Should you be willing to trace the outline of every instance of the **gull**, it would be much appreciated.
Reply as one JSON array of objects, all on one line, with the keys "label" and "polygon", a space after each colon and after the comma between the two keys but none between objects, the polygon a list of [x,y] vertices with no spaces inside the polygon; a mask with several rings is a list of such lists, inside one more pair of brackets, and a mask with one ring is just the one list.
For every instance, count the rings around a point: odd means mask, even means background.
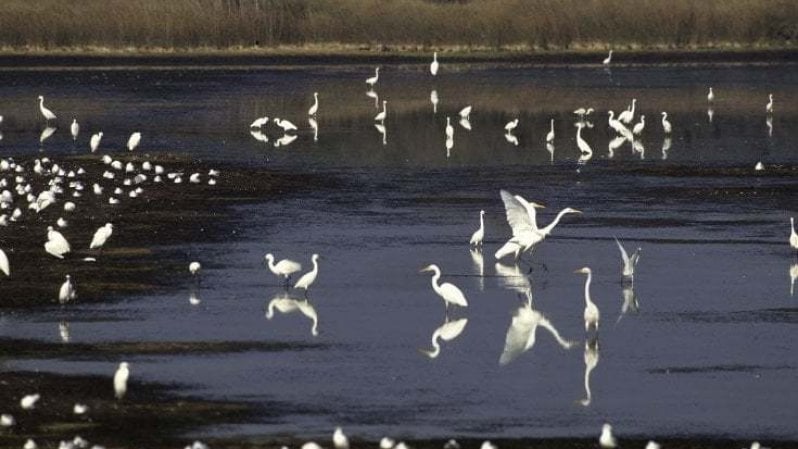
[{"label": "gull", "polygon": [[71,281],[71,276],[66,274],[65,278],[65,282],[61,286],[59,290],[58,300],[60,304],[64,304],[70,301],[75,300],[77,296],[76,291]]},{"label": "gull", "polygon": [[128,362],[121,362],[118,367],[115,373],[113,381],[115,394],[116,399],[123,399],[127,391],[127,386],[129,375],[129,366]]},{"label": "gull", "polygon": [[620,251],[622,259],[622,280],[625,281],[633,282],[635,269],[640,257],[641,249],[639,246],[630,257],[617,238],[614,238],[617,245]]}]

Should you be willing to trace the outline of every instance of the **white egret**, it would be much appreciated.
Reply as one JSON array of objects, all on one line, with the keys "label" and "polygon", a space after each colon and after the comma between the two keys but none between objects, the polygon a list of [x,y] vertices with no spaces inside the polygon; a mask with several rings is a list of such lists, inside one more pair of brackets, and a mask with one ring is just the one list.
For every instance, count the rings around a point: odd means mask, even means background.
[{"label": "white egret", "polygon": [[301,449],[324,449],[317,443],[312,441],[304,443],[301,447]]},{"label": "white egret", "polygon": [[250,128],[260,128],[267,124],[269,120],[270,119],[266,116],[262,117],[260,117],[255,119],[250,125]]},{"label": "white egret", "polygon": [[59,231],[54,230],[52,226],[48,226],[47,230],[48,232],[47,236],[48,240],[44,245],[46,252],[60,259],[64,258],[63,256],[71,251],[71,247],[69,243]]},{"label": "white egret", "polygon": [[481,444],[480,449],[498,449],[496,445],[487,440]]},{"label": "white egret", "polygon": [[380,441],[379,445],[380,449],[393,449],[395,445],[395,441],[392,439],[388,437],[383,437]]},{"label": "white egret", "polygon": [[383,99],[382,103],[383,107],[382,111],[377,114],[374,118],[375,121],[379,121],[384,123],[387,113],[387,101]]},{"label": "white egret", "polygon": [[592,271],[588,266],[575,271],[575,273],[587,274],[584,292],[585,296],[585,307],[583,316],[585,324],[585,329],[587,332],[592,325],[598,332],[600,314],[597,306],[592,301],[590,295],[590,290],[589,290],[592,278]]},{"label": "white egret", "polygon": [[437,75],[438,70],[439,68],[439,64],[437,60],[437,52],[434,52],[433,56],[433,60],[430,65],[430,72],[433,76]]},{"label": "white egret", "polygon": [[631,256],[630,256],[617,238],[614,238],[617,245],[620,251],[622,259],[622,280],[630,282],[634,280],[634,274],[636,266],[639,260],[642,249],[639,246]]},{"label": "white egret", "polygon": [[586,154],[592,154],[592,150],[588,143],[582,138],[581,133],[584,126],[579,122],[577,125],[577,132],[576,139],[578,147],[581,153]]},{"label": "white egret", "polygon": [[504,134],[504,136],[507,142],[513,144],[514,146],[518,146],[519,144],[519,139],[514,135],[509,132],[508,132]]},{"label": "white egret", "polygon": [[318,92],[314,92],[313,97],[314,95],[314,102],[310,108],[309,107],[308,114],[310,116],[315,116],[318,110],[319,103],[318,100]]},{"label": "white egret", "polygon": [[420,272],[427,272],[431,271],[434,273],[432,277],[431,282],[433,289],[443,300],[447,311],[450,304],[462,307],[467,307],[468,303],[466,298],[461,290],[451,283],[438,284],[441,274],[441,270],[437,265],[432,264],[420,270]]},{"label": "white egret", "polygon": [[278,118],[274,118],[273,120],[275,124],[282,128],[286,133],[290,131],[296,131],[298,128],[291,122],[290,121]]},{"label": "white egret", "polygon": [[546,136],[546,142],[548,143],[552,143],[555,137],[554,126],[554,119],[550,119],[550,129]]},{"label": "white egret", "polygon": [[454,439],[450,439],[443,445],[443,449],[460,449],[461,447],[459,443],[455,440]]},{"label": "white egret", "polygon": [[542,327],[551,333],[561,347],[565,349],[570,349],[573,345],[573,343],[562,338],[556,328],[539,312],[533,308],[530,294],[524,304],[515,311],[505,337],[505,345],[499,360],[499,365],[507,365],[519,356],[533,347],[536,342],[536,333],[538,326]]},{"label": "white egret", "polygon": [[794,217],[790,217],[791,227],[791,233],[789,241],[792,248],[798,251],[798,233],[796,233],[796,231],[794,221]]},{"label": "white egret", "polygon": [[450,116],[449,118],[447,115],[447,118],[445,130],[446,139],[452,139],[454,135],[454,128],[451,124]]},{"label": "white egret", "polygon": [[0,271],[4,273],[6,276],[10,276],[11,271],[10,270],[10,263],[8,258],[5,252],[1,249],[0,250]]},{"label": "white egret", "polygon": [[480,226],[472,235],[470,241],[470,246],[476,246],[481,247],[483,242],[484,234],[484,217],[485,211],[480,209]]},{"label": "white egret", "polygon": [[270,252],[263,257],[267,262],[269,270],[278,277],[283,276],[287,285],[290,279],[291,275],[301,270],[301,264],[288,259],[281,260],[275,264],[274,260],[276,259],[274,257]]},{"label": "white egret", "polygon": [[616,447],[617,443],[616,439],[612,433],[612,426],[606,422],[602,427],[602,431],[599,440],[600,446],[605,449],[612,449]]},{"label": "white egret", "polygon": [[609,50],[609,53],[607,57],[602,62],[603,65],[608,65],[611,63],[612,53],[613,55],[613,50]]},{"label": "white egret", "polygon": [[366,84],[367,84],[372,88],[375,86],[379,79],[379,67],[375,67],[375,75],[366,79]]},{"label": "white egret", "polygon": [[77,296],[75,288],[71,281],[71,276],[66,274],[65,278],[65,282],[61,286],[59,292],[58,299],[60,304],[64,304],[72,300],[75,300]]},{"label": "white egret", "polygon": [[92,135],[90,139],[90,146],[91,152],[96,152],[99,147],[101,140],[103,136],[103,132],[99,132],[97,133]]},{"label": "white egret", "polygon": [[470,105],[465,107],[459,111],[459,116],[463,119],[469,120],[470,118],[470,114],[472,110],[472,106]]},{"label": "white egret", "polygon": [[633,134],[636,135],[640,135],[644,129],[645,127],[645,115],[641,115],[640,117],[640,121],[633,127]]},{"label": "white egret", "polygon": [[627,109],[621,112],[618,117],[619,121],[625,124],[628,124],[632,122],[634,117],[636,105],[636,99],[633,98],[632,101],[631,106]]},{"label": "white egret", "polygon": [[139,132],[136,132],[132,133],[127,142],[127,147],[128,151],[132,151],[139,145],[141,138],[141,133]]},{"label": "white egret", "polygon": [[306,293],[310,287],[315,281],[318,274],[318,266],[319,254],[313,254],[311,260],[313,265],[313,269],[307,273],[301,276],[294,286],[295,289],[305,289]]},{"label": "white egret", "polygon": [[671,124],[667,119],[668,113],[663,111],[661,114],[662,114],[662,120],[661,120],[664,133],[666,134],[670,134],[672,130],[672,128]]},{"label": "white egret", "polygon": [[593,108],[589,108],[585,109],[584,107],[581,107],[577,109],[572,112],[578,116],[580,120],[584,120],[584,116],[591,114],[594,110]]},{"label": "white egret", "polygon": [[709,87],[709,91],[707,95],[707,101],[711,103],[712,102],[714,101],[715,97],[712,87]]},{"label": "white egret", "polygon": [[790,268],[789,273],[791,279],[790,292],[790,296],[792,297],[794,293],[794,287],[795,283],[798,278],[798,263],[793,263]]},{"label": "white egret", "polygon": [[592,394],[590,386],[590,379],[592,371],[597,366],[599,359],[598,340],[594,338],[585,342],[585,348],[583,357],[585,366],[584,377],[584,384],[586,395],[584,399],[580,400],[580,404],[585,407],[589,406],[592,400]]},{"label": "white egret", "polygon": [[33,439],[27,439],[24,445],[23,444],[23,449],[36,449],[39,447],[38,446]]},{"label": "white egret", "polygon": [[189,273],[196,276],[201,270],[201,265],[198,261],[194,261],[189,264]]},{"label": "white egret", "polygon": [[760,161],[758,161],[755,165],[754,170],[757,171],[764,171],[765,167],[763,163]]},{"label": "white egret", "polygon": [[31,394],[23,397],[20,401],[20,405],[22,409],[29,410],[35,408],[35,404],[40,398],[40,394]]},{"label": "white egret", "polygon": [[519,123],[519,119],[517,118],[507,123],[504,128],[506,132],[510,133],[517,128],[517,127]]},{"label": "white egret", "polygon": [[79,415],[83,415],[84,414],[88,411],[89,407],[87,405],[79,403],[75,403],[73,407],[73,414]]},{"label": "white egret", "polygon": [[495,254],[496,260],[500,260],[508,255],[513,254],[516,260],[525,252],[546,238],[557,225],[564,215],[571,213],[581,213],[581,211],[568,207],[561,210],[550,224],[543,228],[538,228],[534,208],[544,208],[539,204],[528,202],[518,195],[514,196],[503,190],[500,193],[505,206],[507,218],[513,232],[513,237],[504,244]]},{"label": "white egret", "polygon": [[652,440],[651,440],[646,444],[645,449],[661,449],[661,445]]},{"label": "white egret", "polygon": [[767,104],[766,105],[766,110],[767,114],[772,114],[773,110],[773,93],[769,94],[769,100]]},{"label": "white egret", "polygon": [[436,90],[432,90],[430,93],[430,102],[432,103],[433,107],[433,113],[436,114],[437,112],[437,106],[439,102],[439,99],[438,94]]},{"label": "white egret", "polygon": [[0,426],[3,427],[11,427],[15,425],[16,421],[12,414],[3,414],[1,415],[0,416]]},{"label": "white egret", "polygon": [[440,343],[437,341],[440,339],[444,341],[451,341],[461,335],[468,321],[468,318],[462,318],[451,322],[447,320],[439,327],[434,331],[431,338],[432,350],[420,350],[421,353],[432,359],[436,358],[439,356],[441,349]]},{"label": "white egret", "polygon": [[56,120],[56,115],[49,109],[45,107],[43,103],[44,101],[44,97],[40,95],[39,97],[38,95],[39,107],[40,111],[42,115],[45,119],[48,124],[51,120]]},{"label": "white egret", "polygon": [[111,236],[113,232],[113,223],[106,223],[105,225],[97,229],[93,236],[92,240],[90,244],[89,249],[95,249],[102,248],[106,242]]},{"label": "white egret", "polygon": [[121,362],[118,367],[115,373],[113,380],[115,395],[116,399],[123,399],[127,391],[127,385],[129,377],[129,366],[128,362]]},{"label": "white egret", "polygon": [[335,431],[334,431],[332,439],[335,449],[349,449],[349,441],[346,435],[342,431],[341,427],[336,427]]}]

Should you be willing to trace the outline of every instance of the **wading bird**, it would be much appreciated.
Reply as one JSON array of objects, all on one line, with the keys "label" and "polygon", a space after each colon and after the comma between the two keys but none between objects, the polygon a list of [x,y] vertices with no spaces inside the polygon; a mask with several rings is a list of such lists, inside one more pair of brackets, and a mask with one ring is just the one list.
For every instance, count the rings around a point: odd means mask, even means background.
[{"label": "wading bird", "polygon": [[663,111],[661,114],[662,114],[662,122],[663,132],[666,134],[670,134],[672,130],[672,128],[671,124],[667,119],[668,113]]},{"label": "wading bird", "polygon": [[318,274],[319,266],[318,267],[319,254],[313,254],[311,260],[313,265],[313,269],[307,273],[301,276],[294,286],[295,289],[305,289],[307,296],[307,292],[312,284],[314,283]]},{"label": "wading bird", "polygon": [[622,259],[622,281],[633,282],[635,269],[640,257],[641,249],[639,246],[630,257],[617,238],[614,239],[620,251]]},{"label": "wading bird", "polygon": [[430,72],[434,77],[437,73],[439,68],[439,64],[437,60],[437,52],[434,52],[433,56],[433,60],[430,65]]},{"label": "wading bird", "polygon": [[123,399],[127,391],[127,385],[129,377],[129,366],[128,362],[121,362],[118,367],[115,373],[113,380],[115,395],[116,399]]},{"label": "wading bird", "polygon": [[437,265],[432,264],[420,270],[420,272],[434,272],[431,281],[433,289],[443,300],[447,311],[450,304],[462,307],[467,307],[468,303],[466,298],[461,290],[456,286],[450,283],[439,284],[439,280],[441,276],[441,270]]},{"label": "wading bird", "polygon": [[550,119],[550,129],[546,136],[546,142],[548,143],[552,143],[555,137],[554,126],[554,119]]},{"label": "wading bird", "polygon": [[127,143],[127,147],[128,151],[132,151],[139,145],[141,138],[141,133],[139,132],[133,132],[129,138]]},{"label": "wading bird", "polygon": [[281,260],[275,264],[274,260],[276,259],[274,257],[270,252],[263,257],[267,262],[269,270],[278,277],[284,277],[287,286],[290,279],[291,275],[301,270],[301,264],[288,259]]},{"label": "wading bird", "polygon": [[368,84],[372,89],[378,81],[379,79],[379,67],[375,67],[375,75],[366,79],[366,84]]},{"label": "wading bird", "polygon": [[597,332],[598,331],[600,315],[598,307],[592,301],[590,295],[590,286],[592,278],[592,271],[588,266],[575,271],[575,273],[587,274],[584,291],[585,299],[585,307],[583,316],[585,324],[585,330],[588,331],[593,326]]},{"label": "wading bird", "polygon": [[308,115],[313,116],[315,116],[317,112],[319,104],[318,99],[318,92],[314,92],[313,97],[314,95],[314,101],[313,105],[309,108],[308,113]]},{"label": "wading bird", "polygon": [[48,124],[52,120],[56,120],[56,115],[49,109],[44,106],[44,96],[38,96],[39,106],[40,111],[42,115],[45,119]]},{"label": "wading bird", "polygon": [[473,246],[481,247],[483,242],[484,234],[484,217],[485,211],[480,209],[480,226],[472,235],[470,241],[470,245]]},{"label": "wading bird", "polygon": [[611,63],[611,59],[613,54],[613,50],[609,50],[609,54],[608,55],[602,62],[603,65],[608,65]]}]

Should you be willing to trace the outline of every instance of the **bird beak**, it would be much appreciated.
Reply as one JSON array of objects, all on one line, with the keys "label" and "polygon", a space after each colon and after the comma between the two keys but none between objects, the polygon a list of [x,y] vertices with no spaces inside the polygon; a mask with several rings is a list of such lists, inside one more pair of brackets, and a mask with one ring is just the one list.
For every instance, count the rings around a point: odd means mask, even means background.
[{"label": "bird beak", "polygon": [[583,269],[584,271],[583,267],[582,269],[578,269],[574,271],[574,273],[578,273],[580,274],[584,273]]},{"label": "bird beak", "polygon": [[573,209],[572,212],[575,213],[582,214],[583,212],[579,210]]},{"label": "bird beak", "polygon": [[419,273],[421,273],[425,272],[430,271],[429,268],[430,267],[425,267],[421,269],[420,268]]},{"label": "bird beak", "polygon": [[533,207],[542,209],[545,208],[546,208],[546,206],[541,204],[535,203],[533,203]]}]

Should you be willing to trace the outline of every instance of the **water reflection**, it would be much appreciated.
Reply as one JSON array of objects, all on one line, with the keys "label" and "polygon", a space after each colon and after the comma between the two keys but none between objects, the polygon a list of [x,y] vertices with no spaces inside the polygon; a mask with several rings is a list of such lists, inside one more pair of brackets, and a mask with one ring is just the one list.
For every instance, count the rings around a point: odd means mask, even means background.
[{"label": "water reflection", "polygon": [[464,117],[459,120],[459,122],[460,126],[465,129],[470,131],[472,128],[470,123],[470,119],[468,117]]},{"label": "water reflection", "polygon": [[641,140],[635,140],[632,142],[633,150],[634,152],[640,154],[640,159],[643,160],[645,159],[645,148]]},{"label": "water reflection", "polygon": [[663,141],[662,146],[662,160],[667,160],[668,156],[668,151],[670,150],[672,143],[671,137],[667,136]]},{"label": "water reflection", "polygon": [[437,112],[437,108],[439,101],[439,99],[438,94],[436,90],[432,90],[430,93],[430,102],[432,103],[433,107],[433,113],[436,114]]},{"label": "water reflection", "polygon": [[382,124],[378,123],[374,125],[377,130],[381,135],[382,139],[381,138],[383,146],[387,145],[387,131],[386,127]]},{"label": "water reflection", "polygon": [[298,311],[307,318],[311,320],[312,323],[310,331],[312,336],[318,336],[318,315],[314,306],[306,299],[301,300],[289,297],[288,293],[280,293],[273,298],[268,304],[265,317],[269,320],[273,318],[276,311],[282,314],[289,314]]},{"label": "water reflection", "polygon": [[584,377],[585,398],[579,401],[581,405],[586,407],[590,405],[592,400],[592,392],[590,386],[590,377],[593,369],[597,366],[599,359],[599,347],[597,338],[594,337],[585,342],[584,359],[585,366]]},{"label": "water reflection", "polygon": [[513,144],[514,146],[518,146],[519,142],[518,138],[509,132],[508,132],[504,134],[504,136],[507,142]]},{"label": "water reflection", "polygon": [[623,302],[622,305],[621,312],[616,322],[620,322],[623,317],[629,312],[636,313],[639,311],[639,305],[636,293],[635,292],[633,284],[625,284],[622,289],[622,298]]},{"label": "water reflection", "polygon": [[256,140],[265,144],[269,142],[268,136],[265,135],[262,131],[258,130],[250,130],[250,133],[252,137]]},{"label": "water reflection", "polygon": [[715,110],[711,107],[710,106],[707,110],[707,113],[708,121],[711,125],[713,123],[714,111]]},{"label": "water reflection", "polygon": [[546,150],[549,152],[550,156],[550,164],[553,164],[554,159],[555,147],[552,143],[547,143],[546,146]]},{"label": "water reflection", "polygon": [[276,148],[289,145],[294,142],[297,138],[297,135],[284,134],[283,136],[275,141],[274,146]]},{"label": "water reflection", "polygon": [[367,96],[374,99],[374,105],[375,109],[379,109],[379,95],[373,89],[366,92],[366,96]]},{"label": "water reflection", "polygon": [[450,159],[451,154],[451,150],[454,146],[454,142],[453,137],[447,137],[445,143],[446,153],[446,157]]},{"label": "water reflection", "polygon": [[498,282],[501,287],[508,290],[515,291],[521,298],[531,302],[532,300],[532,289],[530,276],[523,272],[518,264],[511,266],[500,263],[495,263],[495,270],[498,277]]},{"label": "water reflection", "polygon": [[795,283],[798,278],[798,263],[793,263],[790,268],[789,274],[790,274],[791,281],[790,288],[790,296],[792,297],[794,293],[794,287]]},{"label": "water reflection", "polygon": [[768,137],[772,137],[773,130],[772,117],[773,116],[768,115],[766,118],[766,125],[768,129]]},{"label": "water reflection", "polygon": [[57,128],[51,126],[47,126],[47,127],[43,129],[40,135],[40,143],[42,143],[50,137],[56,132]]},{"label": "water reflection", "polygon": [[439,356],[441,349],[440,342],[439,344],[438,339],[449,342],[457,338],[463,332],[468,321],[468,318],[462,318],[454,321],[450,321],[447,315],[443,324],[434,331],[431,338],[432,350],[428,350],[420,349],[419,351],[431,359],[437,358]]},{"label": "water reflection", "polygon": [[472,261],[474,271],[477,276],[478,274],[478,282],[480,291],[484,291],[484,260],[481,247],[475,247],[470,249],[470,254]]},{"label": "water reflection", "polygon": [[68,322],[61,320],[58,325],[59,333],[60,338],[63,343],[69,343],[71,339],[70,331],[70,327]]},{"label": "water reflection", "polygon": [[315,118],[311,117],[307,120],[309,125],[313,131],[313,141],[316,142],[318,141],[318,124]]},{"label": "water reflection", "polygon": [[536,332],[538,327],[542,327],[550,332],[560,346],[566,349],[570,349],[574,343],[563,339],[557,330],[541,313],[534,309],[532,300],[528,299],[514,313],[506,335],[504,348],[499,360],[499,365],[507,365],[519,356],[533,347],[536,341]]},{"label": "water reflection", "polygon": [[199,292],[197,288],[191,288],[189,294],[189,304],[193,306],[199,305],[201,303],[201,299],[199,295]]},{"label": "water reflection", "polygon": [[612,159],[614,156],[614,151],[624,144],[626,142],[626,138],[622,136],[617,136],[611,140],[608,145],[608,158]]}]

